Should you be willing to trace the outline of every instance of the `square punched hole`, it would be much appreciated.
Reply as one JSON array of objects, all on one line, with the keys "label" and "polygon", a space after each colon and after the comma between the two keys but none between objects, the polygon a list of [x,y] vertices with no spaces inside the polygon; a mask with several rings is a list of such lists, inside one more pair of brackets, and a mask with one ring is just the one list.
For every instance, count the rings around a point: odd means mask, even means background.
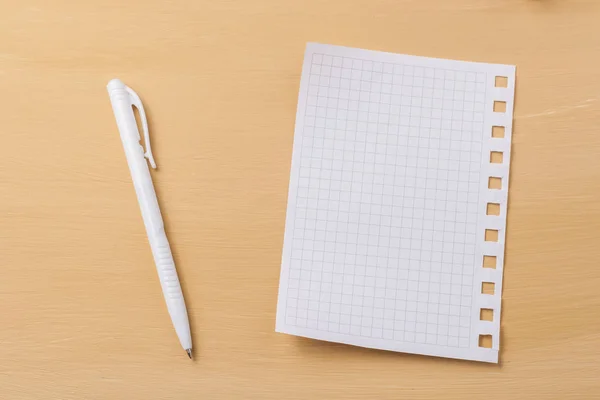
[{"label": "square punched hole", "polygon": [[505,113],[507,108],[507,106],[506,102],[500,101],[494,101],[493,110],[494,112],[501,113]]},{"label": "square punched hole", "polygon": [[490,177],[488,181],[488,188],[497,190],[502,189],[502,178],[498,177]]},{"label": "square punched hole", "polygon": [[480,320],[483,321],[493,321],[493,319],[494,313],[492,309],[487,309],[483,308],[485,309],[480,309]]},{"label": "square punched hole", "polygon": [[479,347],[486,348],[492,348],[492,335],[479,335]]},{"label": "square punched hole", "polygon": [[490,154],[490,163],[498,164],[502,164],[503,162],[503,154],[502,152],[492,151]]},{"label": "square punched hole", "polygon": [[492,215],[499,216],[500,214],[500,204],[496,203],[488,203],[487,206],[486,214],[488,215]]},{"label": "square punched hole", "polygon": [[490,295],[494,295],[495,293],[495,283],[491,282],[482,282],[482,286],[481,291],[482,294]]},{"label": "square punched hole", "polygon": [[497,258],[496,256],[492,256],[484,255],[483,258],[483,268],[487,268],[496,269]]},{"label": "square punched hole", "polygon": [[496,76],[495,79],[495,87],[502,88],[507,88],[508,86],[508,77],[498,76]]},{"label": "square punched hole", "polygon": [[498,242],[498,238],[499,234],[498,230],[488,229],[486,229],[485,232],[485,241],[490,242]]},{"label": "square punched hole", "polygon": [[501,126],[492,126],[492,137],[495,138],[504,138],[505,136],[505,127]]}]

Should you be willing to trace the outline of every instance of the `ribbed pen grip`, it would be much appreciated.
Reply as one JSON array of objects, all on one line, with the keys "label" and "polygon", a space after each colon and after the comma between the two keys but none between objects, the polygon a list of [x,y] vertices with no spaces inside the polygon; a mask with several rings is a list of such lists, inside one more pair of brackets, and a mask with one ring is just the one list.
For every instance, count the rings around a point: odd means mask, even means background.
[{"label": "ribbed pen grip", "polygon": [[171,251],[168,245],[158,245],[156,248],[156,264],[159,271],[159,275],[166,297],[175,300],[182,299],[182,292]]}]

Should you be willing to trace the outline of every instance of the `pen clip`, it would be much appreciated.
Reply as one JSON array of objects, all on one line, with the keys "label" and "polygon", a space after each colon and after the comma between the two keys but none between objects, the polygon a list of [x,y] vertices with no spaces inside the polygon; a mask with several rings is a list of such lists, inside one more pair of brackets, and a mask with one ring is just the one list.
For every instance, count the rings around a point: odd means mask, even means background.
[{"label": "pen clip", "polygon": [[138,95],[130,88],[126,86],[125,88],[129,95],[131,99],[132,104],[138,109],[142,123],[145,145],[146,149],[144,155],[144,157],[148,159],[152,168],[157,169],[156,164],[152,152],[150,142],[148,127],[146,116],[142,102]]}]

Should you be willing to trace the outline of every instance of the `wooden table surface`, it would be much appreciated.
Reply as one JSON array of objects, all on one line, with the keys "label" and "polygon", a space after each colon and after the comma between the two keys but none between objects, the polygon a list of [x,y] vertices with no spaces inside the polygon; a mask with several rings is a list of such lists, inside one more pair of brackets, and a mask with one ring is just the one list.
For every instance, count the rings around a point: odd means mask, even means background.
[{"label": "wooden table surface", "polygon": [[[0,1],[0,399],[431,399],[600,399],[600,186],[600,3],[596,0],[305,0],[209,1],[205,0]],[[517,65],[517,86],[499,366],[377,351],[292,337],[273,332],[296,104],[304,47],[307,40],[411,54]],[[105,86],[115,76],[139,91],[149,114],[152,144],[159,169],[153,174],[191,317],[196,360],[191,363],[180,347],[166,311]]]}]

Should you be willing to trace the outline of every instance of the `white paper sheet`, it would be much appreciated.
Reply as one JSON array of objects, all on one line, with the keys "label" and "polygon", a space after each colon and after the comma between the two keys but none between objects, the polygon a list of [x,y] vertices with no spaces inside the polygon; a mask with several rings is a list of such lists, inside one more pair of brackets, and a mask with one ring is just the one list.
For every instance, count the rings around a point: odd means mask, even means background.
[{"label": "white paper sheet", "polygon": [[[304,58],[297,112],[276,323],[276,331],[316,339],[387,350],[490,362],[498,362],[500,314],[515,74],[515,67],[427,58],[309,43]],[[501,189],[489,189],[488,184],[494,177],[501,180]],[[491,348],[479,347],[487,340],[479,335],[491,335]],[[493,294],[481,293],[484,282],[488,292],[493,283]],[[482,312],[486,318],[493,311],[492,321],[481,321]]]}]

